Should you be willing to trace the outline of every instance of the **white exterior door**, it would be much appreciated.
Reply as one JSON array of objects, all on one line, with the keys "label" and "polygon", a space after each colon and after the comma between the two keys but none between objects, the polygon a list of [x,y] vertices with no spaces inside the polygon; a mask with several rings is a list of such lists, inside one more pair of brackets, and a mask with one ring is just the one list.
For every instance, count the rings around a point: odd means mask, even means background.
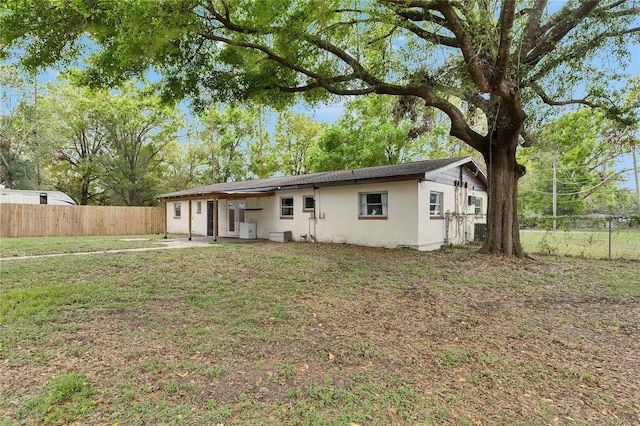
[{"label": "white exterior door", "polygon": [[227,204],[227,236],[234,237],[239,236],[240,222],[245,222],[245,201],[229,201]]}]

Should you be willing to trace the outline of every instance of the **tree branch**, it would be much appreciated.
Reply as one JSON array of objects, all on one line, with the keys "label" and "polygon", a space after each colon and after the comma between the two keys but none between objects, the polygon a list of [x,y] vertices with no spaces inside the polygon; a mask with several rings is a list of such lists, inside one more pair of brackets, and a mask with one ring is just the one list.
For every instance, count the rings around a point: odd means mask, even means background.
[{"label": "tree branch", "polygon": [[546,35],[542,37],[536,46],[528,53],[523,62],[527,64],[534,65],[538,63],[543,56],[553,51],[558,43],[585,18],[593,12],[602,0],[593,0],[582,3],[576,10],[569,10],[570,4],[568,4],[549,20],[554,23],[549,27],[549,23],[541,29],[541,33]]},{"label": "tree branch", "polygon": [[563,106],[579,104],[588,106],[593,108],[597,108],[596,104],[585,99],[574,99],[562,101],[558,101],[551,99],[537,83],[532,83],[531,86],[536,93],[541,98],[543,102],[551,106]]},{"label": "tree branch", "polygon": [[202,37],[209,40],[220,42],[233,46],[241,47],[250,49],[260,51],[266,54],[267,58],[288,68],[317,80],[322,78],[322,76],[300,66],[295,64],[276,54],[270,49],[265,46],[259,44],[237,40],[219,36],[210,33],[202,32],[197,33]]},{"label": "tree branch", "polygon": [[[480,152],[484,152],[486,145],[486,138],[472,129],[468,124],[464,115],[460,109],[446,99],[438,96],[426,85],[421,87],[407,90],[403,88],[407,95],[412,96],[417,96],[421,98],[425,101],[425,105],[433,107],[441,111],[447,115],[451,122],[451,126],[449,134],[463,141],[473,148]],[[382,93],[385,94],[404,94],[402,93]]]},{"label": "tree branch", "polygon": [[500,84],[505,79],[508,68],[510,56],[510,52],[513,38],[513,26],[516,6],[516,2],[512,0],[503,0],[499,19],[500,39],[498,51],[495,66],[495,73],[492,79],[492,83],[494,87]]},{"label": "tree branch", "polygon": [[344,50],[329,42],[311,34],[300,34],[300,36],[308,41],[308,42],[317,47],[332,54],[340,59],[350,67],[351,67],[360,79],[371,85],[378,85],[383,82],[374,76],[364,68],[360,62],[350,55]]},{"label": "tree branch", "polygon": [[615,32],[606,33],[602,36],[607,37],[614,37],[633,33],[640,32],[640,26],[632,28],[617,32]]},{"label": "tree branch", "polygon": [[375,92],[375,87],[369,87],[358,89],[344,89],[334,85],[337,83],[351,81],[358,79],[357,74],[353,73],[347,75],[331,77],[331,78],[316,79],[315,82],[303,86],[291,87],[280,86],[274,87],[267,87],[266,89],[276,88],[281,91],[287,93],[300,93],[319,88],[323,88],[333,94],[340,95],[361,95]]},{"label": "tree branch", "polygon": [[421,10],[402,8],[396,8],[394,11],[395,13],[403,18],[416,22],[428,22],[436,24],[441,26],[447,28],[448,24],[446,20],[425,10]]},{"label": "tree branch", "polygon": [[[281,88],[295,92],[310,90],[315,87],[322,87],[335,94],[357,94],[372,93],[367,89],[361,89],[349,90],[336,88],[331,85],[331,79],[327,79],[323,76],[299,65],[277,54],[271,49],[261,44],[237,40],[205,32],[201,32],[198,34],[207,39],[263,52],[267,55],[267,58],[285,67],[305,75],[317,81],[317,85],[315,84],[294,88]],[[358,60],[339,47],[317,36],[306,33],[298,34],[298,36],[313,45],[335,56],[354,70],[355,76],[361,80],[372,86],[378,85],[382,82],[365,69]],[[210,10],[211,15],[226,28],[232,31],[244,34],[256,34],[269,35],[265,32],[261,32],[253,28],[238,25],[214,10]]]},{"label": "tree branch", "polygon": [[477,53],[473,50],[471,38],[465,29],[459,17],[456,13],[451,4],[447,2],[442,1],[437,3],[438,10],[442,13],[445,18],[450,24],[450,29],[455,35],[459,43],[465,62],[468,67],[470,75],[477,87],[485,93],[489,93],[491,89],[488,81],[484,73],[482,64]]},{"label": "tree branch", "polygon": [[540,35],[539,30],[540,23],[543,13],[547,6],[549,0],[536,0],[533,7],[530,11],[529,17],[527,21],[525,30],[523,33],[521,41],[522,51],[528,51],[531,47],[538,39]]},{"label": "tree branch", "polygon": [[524,142],[521,146],[527,148],[525,147],[530,147],[535,145],[538,143],[537,139],[523,128],[520,133],[520,136],[523,138]]},{"label": "tree branch", "polygon": [[413,33],[417,36],[424,40],[432,42],[435,44],[438,44],[450,47],[459,48],[460,46],[456,38],[443,36],[423,29],[423,28],[410,21],[405,20],[401,20],[398,25]]},{"label": "tree branch", "polygon": [[441,26],[448,29],[449,27],[447,20],[442,17],[436,15],[430,12],[438,9],[438,2],[420,2],[420,4],[413,2],[409,2],[394,0],[386,0],[386,2],[395,13],[402,18],[417,22],[430,22]]},{"label": "tree branch", "polygon": [[438,1],[414,0],[384,0],[388,3],[404,7],[414,8],[431,9],[438,9]]}]

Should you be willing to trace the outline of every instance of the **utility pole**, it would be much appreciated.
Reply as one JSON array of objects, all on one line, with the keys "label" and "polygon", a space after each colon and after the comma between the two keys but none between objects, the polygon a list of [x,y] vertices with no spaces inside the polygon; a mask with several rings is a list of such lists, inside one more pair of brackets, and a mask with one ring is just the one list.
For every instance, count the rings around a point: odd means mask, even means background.
[{"label": "utility pole", "polygon": [[264,169],[263,152],[263,141],[262,118],[262,104],[258,104],[258,110],[259,144],[259,172],[260,174],[259,179],[264,177],[263,173]]},{"label": "utility pole", "polygon": [[216,176],[215,153],[215,134],[214,111],[214,105],[212,101],[210,112],[210,131],[211,153],[212,179],[212,183],[216,183]]},{"label": "utility pole", "polygon": [[38,87],[37,74],[34,73],[34,125],[33,129],[34,141],[34,147],[37,147],[36,152],[36,168],[37,176],[38,190],[42,190],[42,177],[41,166],[40,149],[38,138],[38,128],[39,124],[38,111]]},{"label": "utility pole", "polygon": [[636,198],[637,207],[638,211],[638,215],[640,215],[640,189],[638,169],[637,158],[637,147],[638,146],[634,145],[632,150],[633,164],[635,182]]},{"label": "utility pole", "polygon": [[557,176],[556,159],[556,155],[557,154],[553,153],[552,160],[553,178],[552,201],[553,228],[555,232],[557,224],[556,220],[557,212]]}]

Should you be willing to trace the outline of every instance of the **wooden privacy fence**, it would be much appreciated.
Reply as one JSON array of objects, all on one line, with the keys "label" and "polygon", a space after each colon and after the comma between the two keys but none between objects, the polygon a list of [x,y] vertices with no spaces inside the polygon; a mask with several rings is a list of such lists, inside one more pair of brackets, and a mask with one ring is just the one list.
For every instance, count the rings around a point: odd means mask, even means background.
[{"label": "wooden privacy fence", "polygon": [[0,237],[71,236],[156,234],[164,232],[164,209],[160,207],[69,206],[18,204],[8,204],[2,203],[0,207]]}]

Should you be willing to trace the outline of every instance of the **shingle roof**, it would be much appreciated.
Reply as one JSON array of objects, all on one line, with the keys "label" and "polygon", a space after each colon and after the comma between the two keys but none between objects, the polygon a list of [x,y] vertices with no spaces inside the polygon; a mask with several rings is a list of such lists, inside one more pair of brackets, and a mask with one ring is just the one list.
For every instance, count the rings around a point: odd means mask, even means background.
[{"label": "shingle roof", "polygon": [[287,176],[264,179],[233,182],[219,183],[181,191],[159,195],[158,198],[173,198],[205,194],[244,192],[259,192],[274,191],[280,189],[291,189],[316,186],[327,186],[354,183],[362,183],[370,181],[399,180],[417,178],[424,178],[425,173],[429,172],[459,163],[459,164],[476,163],[469,157],[429,160],[407,163],[379,166],[357,169],[333,171],[291,176]]}]

